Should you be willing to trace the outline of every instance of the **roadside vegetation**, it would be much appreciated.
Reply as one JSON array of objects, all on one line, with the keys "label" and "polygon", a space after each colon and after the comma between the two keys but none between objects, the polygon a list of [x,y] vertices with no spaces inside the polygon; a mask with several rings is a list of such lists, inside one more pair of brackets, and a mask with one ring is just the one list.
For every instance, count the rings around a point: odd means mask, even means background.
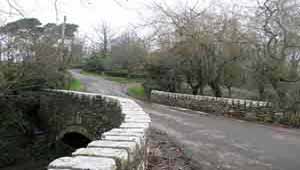
[{"label": "roadside vegetation", "polygon": [[39,98],[37,96],[45,89],[63,89],[84,90],[79,81],[72,79],[67,70],[70,64],[77,62],[81,52],[81,44],[76,40],[75,33],[78,27],[77,25],[66,23],[64,24],[65,30],[64,42],[74,42],[70,44],[63,44],[61,34],[62,24],[47,23],[43,24],[36,18],[24,18],[7,23],[0,23],[0,137],[0,168],[9,169],[33,169],[37,170],[44,169],[51,159],[70,153],[72,149],[56,139],[48,137],[47,131],[39,121],[38,113],[39,109],[38,103]]},{"label": "roadside vegetation", "polygon": [[106,74],[104,72],[100,74],[91,72],[89,72],[82,70],[80,73],[84,75],[94,76],[103,78],[107,80],[119,83],[126,86],[128,95],[138,99],[145,100],[147,100],[146,94],[144,88],[142,84],[146,81],[145,80],[144,78],[133,78],[114,76],[110,76]]},{"label": "roadside vegetation", "polygon": [[134,84],[128,87],[128,95],[141,100],[147,100],[146,92],[145,91],[144,87],[140,84]]},{"label": "roadside vegetation", "polygon": [[228,97],[252,99],[272,102],[275,110],[291,116],[292,120],[287,120],[286,124],[292,124],[300,118],[298,114],[300,106],[299,84],[300,80],[299,71],[300,42],[299,25],[299,2],[292,0],[262,0],[253,3],[253,7],[246,7],[237,2],[231,6],[222,5],[213,2],[206,7],[200,6],[199,4],[171,5],[167,3],[153,2],[148,4],[148,9],[152,15],[142,24],[154,32],[150,36],[142,37],[134,29],[116,35],[108,25],[104,24],[96,31],[98,36],[98,45],[84,62],[83,66],[84,70],[112,76],[129,78],[142,76],[145,80],[142,84],[147,97],[153,89],[171,92],[186,93],[197,95],[210,95],[218,97]]},{"label": "roadside vegetation", "polygon": [[123,84],[137,83],[141,83],[145,81],[144,80],[143,78],[132,78],[125,76],[127,77],[116,76],[112,76],[108,74],[107,74],[104,72],[99,74],[99,73],[85,71],[83,70],[79,73],[86,75],[96,76],[104,78],[104,79],[116,82]]},{"label": "roadside vegetation", "polygon": [[78,80],[73,78],[70,83],[68,88],[67,89],[75,91],[85,91],[85,88],[83,84]]},{"label": "roadside vegetation", "polygon": [[[51,153],[52,146],[56,146],[56,141],[46,139],[36,140],[36,132],[40,131],[38,123],[33,120],[38,118],[30,113],[35,113],[38,108],[32,101],[36,99],[34,94],[44,89],[68,89],[84,91],[84,86],[77,80],[71,78],[67,70],[73,66],[81,68],[84,74],[93,74],[128,86],[128,93],[132,96],[139,98],[149,98],[151,90],[156,90],[197,95],[209,95],[221,97],[247,98],[272,102],[273,109],[288,116],[283,123],[288,125],[292,125],[300,121],[300,75],[299,71],[300,57],[300,3],[296,0],[260,0],[253,2],[247,1],[254,6],[248,7],[238,1],[230,5],[222,1],[213,1],[205,7],[201,2],[171,5],[167,3],[156,1],[151,1],[146,4],[146,13],[150,15],[137,26],[126,30],[117,32],[105,22],[95,29],[94,36],[89,42],[84,38],[77,37],[78,25],[69,23],[42,23],[38,18],[26,18],[19,9],[19,5],[14,6],[15,2],[7,1],[9,10],[0,8],[0,136],[9,136],[9,138],[0,138],[0,167],[11,166],[28,161],[44,161],[49,158],[41,153]],[[8,22],[6,16],[16,15],[17,20]],[[146,34],[139,32],[139,28],[148,30]],[[27,153],[32,148],[39,148],[35,152]],[[48,146],[41,149],[37,146]],[[20,158],[25,154],[25,159]]]}]

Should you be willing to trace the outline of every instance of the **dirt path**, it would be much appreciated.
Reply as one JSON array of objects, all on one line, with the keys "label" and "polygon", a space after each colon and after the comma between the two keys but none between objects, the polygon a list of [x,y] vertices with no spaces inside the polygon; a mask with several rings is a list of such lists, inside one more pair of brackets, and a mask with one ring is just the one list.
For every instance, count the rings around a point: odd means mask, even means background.
[{"label": "dirt path", "polygon": [[[300,134],[299,130],[285,129],[277,127],[270,127],[253,123],[213,116],[198,112],[155,104],[138,101],[145,111],[149,113],[153,121],[152,126],[155,128],[165,132],[174,140],[183,147],[185,152],[197,163],[200,164],[203,170],[214,170],[218,169],[223,170],[300,170]],[[114,95],[126,97],[124,87],[117,83],[111,82],[98,77],[82,75],[77,71],[72,71],[73,75],[82,81],[87,87],[87,91],[101,93],[109,95]]]}]

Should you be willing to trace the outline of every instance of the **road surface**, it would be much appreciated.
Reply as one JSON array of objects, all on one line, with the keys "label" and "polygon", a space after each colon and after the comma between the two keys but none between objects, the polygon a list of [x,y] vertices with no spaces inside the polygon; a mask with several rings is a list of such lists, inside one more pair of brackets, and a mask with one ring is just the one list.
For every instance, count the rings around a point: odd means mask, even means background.
[{"label": "road surface", "polygon": [[[164,131],[180,145],[182,145],[185,151],[196,163],[200,165],[202,170],[300,170],[300,130],[290,129],[286,129],[278,127],[267,126],[254,123],[214,116],[204,113],[178,108],[138,101],[138,102],[151,117],[153,122],[151,126]],[[77,70],[71,70],[72,74],[77,78],[81,80],[83,84],[87,87],[87,91],[92,92],[100,93],[108,95],[115,95],[124,97],[128,97],[126,94],[123,86],[117,83],[106,80],[100,77],[96,77],[83,75]]]}]

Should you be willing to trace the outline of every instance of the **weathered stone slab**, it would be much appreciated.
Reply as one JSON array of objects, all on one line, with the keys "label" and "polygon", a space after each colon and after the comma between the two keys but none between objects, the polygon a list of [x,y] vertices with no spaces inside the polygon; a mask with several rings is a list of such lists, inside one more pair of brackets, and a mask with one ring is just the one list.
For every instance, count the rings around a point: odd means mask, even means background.
[{"label": "weathered stone slab", "polygon": [[284,115],[285,114],[281,112],[277,112],[273,114],[277,117],[283,117]]},{"label": "weathered stone slab", "polygon": [[110,132],[125,133],[139,133],[144,134],[145,133],[145,129],[137,128],[132,128],[128,129],[124,128],[116,128],[109,131]]},{"label": "weathered stone slab", "polygon": [[143,111],[143,109],[139,107],[133,106],[128,106],[130,105],[124,106],[125,105],[122,106],[121,104],[122,111]]},{"label": "weathered stone slab", "polygon": [[151,120],[146,118],[142,118],[128,117],[126,118],[125,116],[124,122],[127,123],[150,123],[151,121]]},{"label": "weathered stone slab", "polygon": [[102,137],[109,136],[134,136],[142,138],[145,138],[145,135],[143,133],[129,132],[113,132],[109,131],[109,132],[104,133],[103,132]]},{"label": "weathered stone slab", "polygon": [[128,114],[130,115],[125,115],[125,118],[130,118],[143,119],[151,120],[150,116],[148,114],[144,115],[139,114],[141,115],[137,114]]},{"label": "weathered stone slab", "polygon": [[57,159],[53,161],[49,164],[48,168],[52,168],[55,169],[59,168],[64,169],[62,168],[67,169],[73,168],[71,167],[75,164],[76,164],[75,160],[71,157],[63,157],[58,159]]},{"label": "weathered stone slab", "polygon": [[114,136],[107,135],[103,136],[102,140],[117,141],[131,141],[135,142],[140,149],[144,146],[145,142],[143,138],[135,136]]},{"label": "weathered stone slab", "polygon": [[122,122],[127,123],[149,123],[147,124],[151,123],[151,119],[147,117],[143,117],[142,115],[142,117],[130,116],[125,116],[124,121]]},{"label": "weathered stone slab", "polygon": [[99,157],[103,157],[112,158],[116,160],[117,162],[118,169],[125,169],[128,165],[129,161],[129,157],[128,152],[124,149],[103,148],[80,148],[82,149],[77,149],[76,151],[72,153],[72,156],[80,156]]},{"label": "weathered stone slab", "polygon": [[253,112],[249,112],[245,114],[245,119],[251,121],[256,121],[257,119],[257,114]]},{"label": "weathered stone slab", "polygon": [[57,159],[49,164],[49,165],[48,169],[67,169],[86,170],[117,170],[117,168],[115,160],[110,158],[104,158],[90,157],[82,156],[78,156],[76,157],[65,157]]},{"label": "weathered stone slab", "polygon": [[129,115],[147,115],[143,110],[139,110],[131,109],[127,108],[129,109],[124,109],[124,111],[122,107],[122,114]]},{"label": "weathered stone slab", "polygon": [[104,158],[86,157],[79,156],[74,158],[74,159],[78,160],[78,163],[72,166],[74,167],[71,168],[78,170],[113,170],[117,170],[117,166],[115,160],[114,160],[110,158]]},{"label": "weathered stone slab", "polygon": [[122,128],[137,128],[148,129],[150,125],[148,124],[150,123],[123,123],[119,126]]},{"label": "weathered stone slab", "polygon": [[113,141],[97,140],[99,141],[94,141],[89,144],[88,143],[88,148],[110,148],[119,149],[123,149],[127,150],[127,151],[129,155],[129,160],[132,161],[136,156],[138,152],[136,143],[132,141]]}]

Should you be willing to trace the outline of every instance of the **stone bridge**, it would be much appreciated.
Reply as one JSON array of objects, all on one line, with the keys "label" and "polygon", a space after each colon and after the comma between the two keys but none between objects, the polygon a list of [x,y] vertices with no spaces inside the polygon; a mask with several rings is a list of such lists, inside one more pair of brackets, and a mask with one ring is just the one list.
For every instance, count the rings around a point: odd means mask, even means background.
[{"label": "stone bridge", "polygon": [[104,96],[98,94],[59,90],[47,91],[40,96],[40,111],[39,116],[42,122],[49,128],[56,140],[62,140],[66,143],[74,147],[79,148],[67,157],[59,158],[49,164],[48,170],[126,170],[143,170],[147,161],[147,134],[151,120],[148,114],[145,113],[141,107],[132,100],[124,98],[109,96]]},{"label": "stone bridge", "polygon": [[89,141],[99,138],[101,134],[109,129],[120,126],[122,120],[121,109],[119,103],[115,99],[109,98],[94,94],[86,94],[82,93],[80,94],[71,92],[61,91],[50,91],[41,93],[40,98],[40,107],[39,111],[38,116],[44,127],[46,129],[50,132],[51,138],[54,140],[62,140],[66,143],[76,148],[80,147],[85,144]]}]

